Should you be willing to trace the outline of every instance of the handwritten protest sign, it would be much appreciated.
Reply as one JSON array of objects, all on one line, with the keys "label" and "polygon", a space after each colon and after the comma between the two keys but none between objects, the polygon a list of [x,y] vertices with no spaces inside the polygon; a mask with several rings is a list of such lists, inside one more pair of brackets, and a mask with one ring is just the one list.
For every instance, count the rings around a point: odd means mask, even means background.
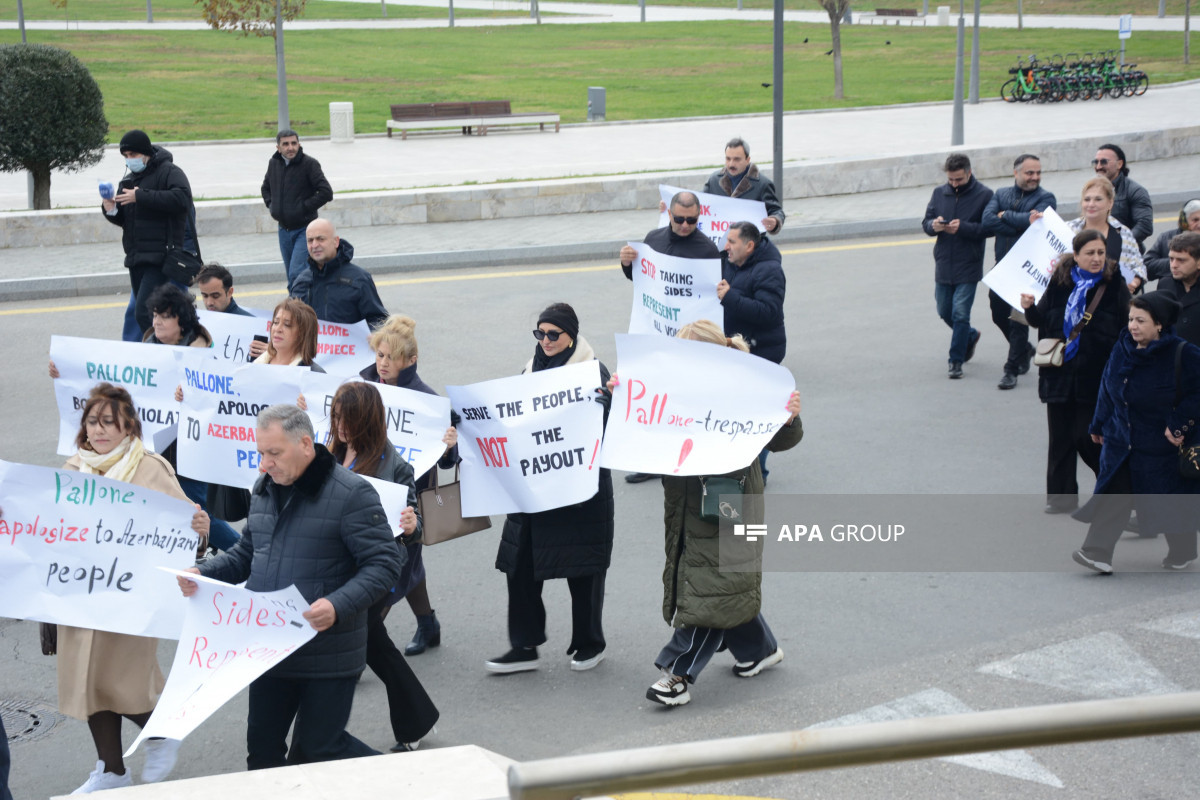
[{"label": "handwritten protest sign", "polygon": [[238,366],[234,363],[214,360],[206,363],[202,368],[185,368],[177,456],[177,470],[181,475],[201,481],[236,487],[251,488],[258,476],[259,459],[255,434],[257,414],[263,409],[276,403],[295,403],[301,392],[300,381],[309,368],[250,364]]},{"label": "handwritten protest sign", "polygon": [[164,431],[173,432],[178,420],[179,405],[174,398],[174,391],[180,380],[178,357],[195,364],[211,357],[205,349],[59,336],[51,336],[50,355],[60,374],[54,385],[60,421],[57,451],[60,455],[72,455],[77,451],[74,442],[80,428],[82,411],[91,390],[97,383],[108,382],[126,389],[130,394],[140,419],[145,447],[155,451],[155,440],[165,445],[174,440],[173,433],[164,439],[157,434]]},{"label": "handwritten protest sign", "polygon": [[198,309],[198,315],[201,323],[211,334],[213,342],[213,353],[216,358],[241,364],[250,361],[250,345],[255,335],[269,337],[270,321],[257,317]]},{"label": "handwritten protest sign", "polygon": [[628,242],[638,252],[632,268],[633,302],[629,330],[631,334],[658,334],[674,337],[682,325],[702,319],[708,319],[722,326],[724,319],[724,310],[716,293],[716,287],[721,279],[721,261],[717,259],[700,259],[680,258],[659,253],[644,243]]},{"label": "handwritten protest sign", "polygon": [[294,586],[274,592],[255,592],[198,575],[171,570],[162,572],[182,601],[175,575],[184,575],[196,583],[197,593],[180,604],[187,608],[169,678],[149,720],[124,755],[128,758],[143,740],[153,737],[181,740],[251,682],[313,638],[317,632],[301,615],[311,606]]},{"label": "handwritten protest sign", "polygon": [[620,383],[614,391],[600,462],[605,467],[655,474],[701,475],[723,474],[749,465],[787,419],[786,405],[796,383],[787,368],[734,349],[697,341],[616,334]]},{"label": "handwritten protest sign", "polygon": [[1031,294],[1038,300],[1047,287],[1058,258],[1070,249],[1074,234],[1053,208],[1048,208],[1042,218],[1031,224],[1000,262],[984,276],[983,282],[1014,308],[1021,309],[1020,298],[1021,293]]},{"label": "handwritten protest sign", "polygon": [[[385,384],[370,383],[380,393],[384,406],[388,437],[400,456],[411,464],[417,478],[434,466],[445,450],[442,439],[450,423],[450,401],[443,397]],[[348,379],[340,376],[309,372],[302,377],[301,386],[316,435],[316,441],[327,444],[330,437],[330,414],[333,398],[338,387]]]},{"label": "handwritten protest sign", "polygon": [[459,427],[459,452],[462,459],[461,500],[464,517],[518,512],[536,512],[583,502],[599,490],[596,459],[603,431],[603,408],[594,401],[595,389],[600,386],[599,363],[592,361],[464,386],[446,386],[452,405],[462,418]]},{"label": "handwritten protest sign", "polygon": [[[345,376],[356,375],[375,358],[367,343],[370,330],[367,321],[349,324],[319,321],[316,362],[329,373]],[[260,333],[268,333],[273,311],[242,307],[258,319],[267,321],[266,330],[256,331]],[[250,330],[246,326],[252,323],[240,323],[218,320],[217,325],[222,332]],[[251,336],[240,336],[228,349],[236,355],[239,345],[248,353],[249,343]],[[218,312],[202,312],[201,320],[212,319],[205,314],[216,314],[221,317],[235,316]],[[214,335],[214,340],[218,342],[218,334],[210,328]]]},{"label": "handwritten protest sign", "polygon": [[0,616],[42,621],[133,635],[178,639],[185,609],[174,580],[156,568],[162,566],[185,568],[193,564],[200,538],[192,529],[193,504],[140,486],[80,472],[0,461],[0,495],[3,499],[3,515],[0,519]]},{"label": "handwritten protest sign", "polygon": [[[744,221],[752,222],[761,232],[766,232],[761,222],[767,215],[765,204],[761,201],[755,201],[693,191],[700,203],[698,229],[716,243],[718,247],[723,247],[730,225]],[[690,191],[678,187],[660,184],[659,189],[662,202],[668,205],[667,210],[662,213],[659,222],[661,228],[669,224],[669,204],[672,197],[680,191]]]}]

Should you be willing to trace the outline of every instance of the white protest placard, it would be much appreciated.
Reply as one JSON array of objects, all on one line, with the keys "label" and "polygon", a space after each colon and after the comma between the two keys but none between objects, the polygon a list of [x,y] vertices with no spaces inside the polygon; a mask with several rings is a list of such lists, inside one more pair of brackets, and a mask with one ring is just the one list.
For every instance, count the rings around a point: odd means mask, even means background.
[{"label": "white protest placard", "polygon": [[251,488],[258,477],[259,458],[255,434],[257,415],[264,408],[279,403],[296,403],[301,391],[301,380],[309,368],[252,364],[240,365],[215,359],[198,368],[185,367],[177,455],[177,472],[195,480],[242,488]]},{"label": "white protest placard", "polygon": [[785,407],[795,387],[794,377],[786,368],[735,349],[704,342],[655,336],[616,334],[620,383],[614,390],[600,461],[601,466],[651,474],[719,475],[748,466],[789,417]]},{"label": "white protest placard", "polygon": [[631,334],[660,334],[674,337],[682,325],[706,318],[723,328],[724,312],[715,288],[721,279],[721,260],[680,258],[659,253],[644,243],[628,242],[638,252],[632,268],[633,298],[629,330]]},{"label": "white protest placard", "polygon": [[[450,401],[446,398],[409,389],[372,382],[372,386],[380,393],[384,406],[388,437],[400,456],[413,467],[415,477],[419,478],[437,463],[446,449],[442,439],[450,425]],[[361,380],[356,376],[349,378],[309,371],[302,379],[301,386],[308,408],[308,413],[313,423],[317,442],[328,444],[330,437],[330,411],[337,388],[348,380]]]},{"label": "white protest placard", "polygon": [[[315,361],[329,373],[345,376],[357,375],[361,370],[373,362],[374,356],[367,343],[370,332],[369,324],[365,320],[352,324],[336,323],[318,320],[318,341]],[[242,307],[257,318],[268,320],[267,328],[269,333],[269,324],[274,311]]]},{"label": "white protest placard", "polygon": [[200,536],[190,527],[195,507],[190,503],[140,486],[80,472],[0,461],[0,494],[4,511],[0,522],[0,616],[34,620],[134,635],[178,639],[185,609],[174,579],[157,569],[161,566],[183,569],[194,564]]},{"label": "white protest placard", "polygon": [[[124,755],[128,758],[143,740],[153,737],[182,740],[224,704],[254,680],[318,634],[302,615],[310,606],[294,586],[274,592],[255,592],[194,574],[165,569],[163,573],[186,608],[180,639],[166,685],[147,723]],[[175,575],[184,575],[198,586],[196,594],[185,600],[180,593]]]},{"label": "white protest placard", "polygon": [[248,316],[223,312],[215,312],[204,309],[198,309],[199,322],[211,333],[213,344],[213,353],[216,358],[240,364],[250,362],[250,345],[256,335],[269,338],[270,321],[256,316]]},{"label": "white protest placard", "polygon": [[[761,201],[738,198],[693,191],[700,203],[698,229],[720,247],[723,247],[730,225],[739,222],[747,221],[752,223],[762,232],[767,232],[761,221],[768,216],[765,204]],[[670,199],[679,192],[688,190],[673,186],[659,184],[661,201],[668,207],[660,216],[659,227],[666,227],[670,220]]]},{"label": "white protest placard", "polygon": [[464,516],[479,516],[517,512],[536,512],[583,502],[598,492],[599,483],[596,458],[603,433],[603,408],[593,400],[600,383],[599,361],[592,361],[464,386],[445,387],[453,407],[460,415],[459,438],[461,503]]},{"label": "white protest placard", "polygon": [[143,442],[148,449],[155,450],[155,441],[168,445],[175,438],[173,433],[163,439],[159,432],[174,430],[178,420],[179,406],[174,397],[175,388],[180,383],[179,356],[197,363],[211,357],[206,349],[59,336],[51,336],[50,355],[61,376],[53,382],[60,419],[57,452],[61,455],[72,455],[77,451],[74,442],[80,428],[82,411],[90,391],[97,383],[108,382],[129,391],[142,426]]},{"label": "white protest placard", "polygon": [[1000,262],[983,277],[983,281],[999,296],[1015,308],[1021,309],[1020,298],[1021,293],[1030,294],[1039,300],[1048,284],[1058,258],[1070,249],[1074,234],[1053,208],[1047,208],[1042,217],[1030,225]]},{"label": "white protest placard", "polygon": [[396,538],[405,532],[401,523],[401,513],[408,505],[408,486],[375,478],[370,476],[360,475],[376,489],[393,535]]}]

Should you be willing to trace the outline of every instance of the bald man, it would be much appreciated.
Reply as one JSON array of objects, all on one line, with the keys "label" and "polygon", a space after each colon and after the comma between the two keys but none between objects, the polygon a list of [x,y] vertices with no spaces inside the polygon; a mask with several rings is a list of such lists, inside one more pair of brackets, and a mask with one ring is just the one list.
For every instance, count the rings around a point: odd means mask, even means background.
[{"label": "bald man", "polygon": [[307,225],[306,238],[308,253],[307,268],[298,275],[291,290],[291,295],[310,305],[316,312],[319,320],[336,323],[352,324],[365,319],[372,328],[382,323],[388,315],[369,272],[352,263],[354,249],[350,243],[339,238],[333,225],[328,219],[318,218]]}]

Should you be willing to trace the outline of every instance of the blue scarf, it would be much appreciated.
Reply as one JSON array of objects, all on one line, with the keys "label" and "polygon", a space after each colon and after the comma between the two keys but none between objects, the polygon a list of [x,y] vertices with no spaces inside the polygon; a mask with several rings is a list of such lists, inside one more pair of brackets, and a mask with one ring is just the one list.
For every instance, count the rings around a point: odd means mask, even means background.
[{"label": "blue scarf", "polygon": [[1079,336],[1072,340],[1069,336],[1082,319],[1086,308],[1086,293],[1097,284],[1103,277],[1103,272],[1092,273],[1076,266],[1071,269],[1071,274],[1074,286],[1068,300],[1064,315],[1063,331],[1066,344],[1063,359],[1065,363],[1073,358],[1079,346]]}]

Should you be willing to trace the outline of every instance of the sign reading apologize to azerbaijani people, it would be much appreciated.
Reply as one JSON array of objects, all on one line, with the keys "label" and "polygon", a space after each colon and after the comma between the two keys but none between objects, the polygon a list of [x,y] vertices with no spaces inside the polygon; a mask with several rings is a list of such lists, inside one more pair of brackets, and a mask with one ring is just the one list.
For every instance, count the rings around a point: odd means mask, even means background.
[{"label": "sign reading apologize to azerbaijani people", "polygon": [[1031,224],[1000,262],[984,276],[983,281],[999,296],[1015,308],[1021,309],[1020,297],[1021,293],[1030,294],[1039,300],[1048,285],[1058,259],[1064,253],[1069,252],[1074,234],[1053,208],[1047,208],[1043,217]]},{"label": "sign reading apologize to azerbaijani people", "polygon": [[213,344],[212,352],[216,358],[241,364],[251,361],[250,354],[250,345],[255,335],[269,337],[270,320],[259,317],[198,309],[199,322],[211,333]]},{"label": "sign reading apologize to azerbaijani people", "polygon": [[724,311],[716,292],[716,288],[721,279],[721,259],[700,259],[680,258],[659,253],[644,243],[628,242],[638,252],[632,268],[633,301],[629,330],[631,334],[660,334],[674,337],[682,325],[706,318],[723,327]]},{"label": "sign reading apologize to azerbaijani people", "polygon": [[593,400],[600,383],[599,361],[591,361],[469,385],[445,387],[453,407],[460,415],[458,451],[462,460],[460,485],[463,516],[481,516],[514,512],[532,513],[579,503],[598,492],[599,478],[596,459],[603,433],[603,407]]},{"label": "sign reading apologize to azerbaijani people", "polygon": [[60,336],[51,336],[50,356],[61,376],[53,382],[60,419],[57,452],[61,455],[73,455],[76,451],[75,440],[80,428],[82,411],[92,388],[98,383],[107,382],[128,390],[141,422],[144,446],[154,451],[156,438],[165,445],[174,439],[173,434],[162,440],[161,431],[174,431],[178,418],[179,405],[174,398],[175,387],[181,382],[176,352],[181,353],[184,359],[197,364],[211,357],[205,349]]},{"label": "sign reading apologize to azerbaijani people", "polygon": [[[400,456],[413,467],[415,477],[419,478],[437,463],[446,449],[442,439],[450,425],[450,401],[446,398],[409,389],[373,382],[368,384],[379,392],[384,406],[388,438]],[[328,445],[330,437],[330,415],[334,396],[339,386],[348,380],[360,380],[357,376],[352,379],[309,371],[302,377],[301,386],[314,427],[317,442]]]},{"label": "sign reading apologize to azerbaijani people", "polygon": [[[730,225],[745,221],[751,222],[762,232],[766,232],[761,222],[767,215],[765,204],[761,201],[742,199],[693,191],[700,203],[698,229],[720,247],[723,247]],[[680,191],[692,191],[673,186],[659,184],[659,189],[662,202],[669,207],[660,215],[659,227],[666,227],[670,220],[670,210],[669,205],[672,197]]]},{"label": "sign reading apologize to azerbaijani people", "polygon": [[[243,688],[313,638],[317,632],[302,615],[310,606],[294,586],[274,592],[255,592],[191,573],[166,570],[162,572],[186,610],[176,652],[166,685],[148,722],[124,755],[128,758],[143,740],[153,737],[182,740]],[[198,587],[196,594],[186,599],[180,594],[175,575],[190,578]]]},{"label": "sign reading apologize to azerbaijani people", "polygon": [[651,474],[719,475],[748,466],[788,419],[786,406],[795,387],[794,378],[786,368],[735,349],[700,341],[616,334],[620,384],[615,386],[600,461],[601,466]]},{"label": "sign reading apologize to azerbaijani people", "polygon": [[[319,321],[317,351],[315,360],[326,372],[346,376],[356,375],[374,360],[374,356],[367,343],[370,331],[368,323],[364,321],[350,324]],[[242,307],[258,318],[267,320],[268,331],[273,311]],[[248,347],[248,340],[244,345]]]},{"label": "sign reading apologize to azerbaijani people", "polygon": [[194,505],[138,485],[72,470],[48,468],[0,461],[0,497],[4,508],[0,523],[0,615],[141,636],[178,639],[185,607],[174,579],[157,568],[162,565],[182,569],[193,565],[200,537],[191,527]]},{"label": "sign reading apologize to azerbaijani people", "polygon": [[239,366],[233,363],[213,360],[198,368],[184,367],[183,372],[183,400],[180,411],[177,463],[177,473],[195,480],[249,489],[258,477],[259,457],[255,435],[257,416],[262,409],[278,403],[295,404],[301,392],[301,379],[309,368],[251,364]]}]

